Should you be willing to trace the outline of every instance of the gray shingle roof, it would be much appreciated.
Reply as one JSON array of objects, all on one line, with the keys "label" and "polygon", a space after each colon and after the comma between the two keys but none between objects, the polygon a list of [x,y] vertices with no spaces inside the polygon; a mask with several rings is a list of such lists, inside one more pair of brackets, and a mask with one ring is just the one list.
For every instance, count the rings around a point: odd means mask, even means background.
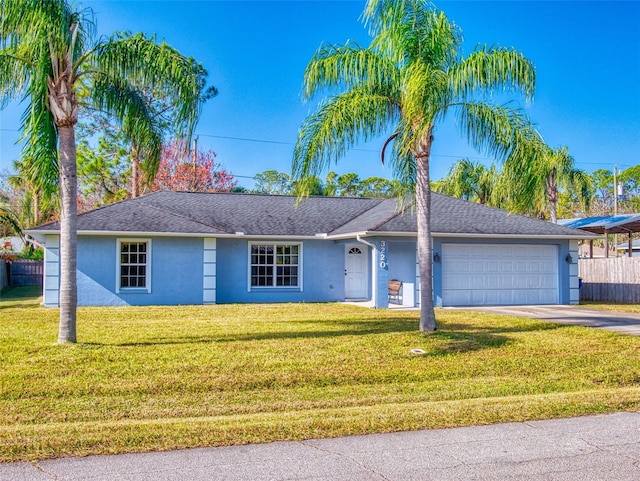
[{"label": "gray shingle roof", "polygon": [[[320,234],[339,236],[366,232],[406,234],[411,235],[417,231],[416,218],[409,205],[400,210],[396,199],[312,197],[296,206],[296,197],[252,194],[198,193],[160,191],[139,198],[127,200],[78,215],[78,233],[114,232],[221,235],[240,232],[250,236],[313,236]],[[432,234],[458,234],[544,236],[583,238],[590,236],[585,232],[518,215],[439,194],[432,193]],[[30,230],[34,233],[59,232],[59,223],[53,222]]]}]

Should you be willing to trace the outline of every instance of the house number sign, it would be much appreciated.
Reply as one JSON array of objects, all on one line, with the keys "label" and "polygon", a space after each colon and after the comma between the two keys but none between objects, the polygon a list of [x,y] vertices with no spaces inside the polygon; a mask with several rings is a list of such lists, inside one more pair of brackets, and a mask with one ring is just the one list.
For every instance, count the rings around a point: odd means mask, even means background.
[{"label": "house number sign", "polygon": [[387,241],[384,240],[380,241],[379,256],[379,267],[382,269],[386,269],[388,265],[387,251],[386,242]]}]

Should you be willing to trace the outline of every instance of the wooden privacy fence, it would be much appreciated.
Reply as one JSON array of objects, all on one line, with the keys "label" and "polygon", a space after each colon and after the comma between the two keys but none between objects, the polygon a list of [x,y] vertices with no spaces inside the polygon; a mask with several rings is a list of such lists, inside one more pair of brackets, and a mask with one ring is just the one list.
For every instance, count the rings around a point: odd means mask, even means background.
[{"label": "wooden privacy fence", "polygon": [[616,258],[579,259],[579,273],[582,283],[580,290],[580,300],[587,301],[594,301],[628,303],[640,303],[640,257],[620,257]]},{"label": "wooden privacy fence", "polygon": [[13,287],[18,286],[43,286],[43,261],[33,260],[15,260],[10,263],[10,274],[9,285]]},{"label": "wooden privacy fence", "polygon": [[9,286],[9,274],[8,265],[4,259],[0,259],[0,290],[1,290]]}]

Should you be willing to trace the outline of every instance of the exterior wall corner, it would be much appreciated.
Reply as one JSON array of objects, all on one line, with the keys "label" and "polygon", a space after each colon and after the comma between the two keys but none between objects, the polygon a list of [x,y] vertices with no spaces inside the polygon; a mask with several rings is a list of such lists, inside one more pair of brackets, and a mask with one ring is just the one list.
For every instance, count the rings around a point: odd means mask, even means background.
[{"label": "exterior wall corner", "polygon": [[205,238],[203,241],[203,304],[215,304],[217,299],[217,243],[215,238]]}]

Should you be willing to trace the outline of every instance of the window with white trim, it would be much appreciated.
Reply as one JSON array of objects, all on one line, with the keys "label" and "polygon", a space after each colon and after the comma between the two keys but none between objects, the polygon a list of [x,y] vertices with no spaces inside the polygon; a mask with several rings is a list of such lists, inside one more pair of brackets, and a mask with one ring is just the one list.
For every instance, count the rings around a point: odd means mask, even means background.
[{"label": "window with white trim", "polygon": [[118,241],[119,258],[118,267],[119,290],[123,290],[150,291],[150,240],[127,239]]},{"label": "window with white trim", "polygon": [[301,267],[300,260],[301,244],[262,244],[250,244],[250,287],[300,287],[300,273]]}]

